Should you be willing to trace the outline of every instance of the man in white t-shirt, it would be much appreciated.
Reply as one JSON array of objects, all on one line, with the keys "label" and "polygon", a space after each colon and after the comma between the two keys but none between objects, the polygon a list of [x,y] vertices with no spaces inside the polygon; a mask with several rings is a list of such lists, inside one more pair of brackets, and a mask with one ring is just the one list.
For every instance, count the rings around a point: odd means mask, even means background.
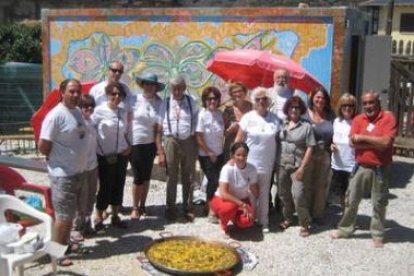
[{"label": "man in white t-shirt", "polygon": [[[88,153],[86,139],[86,126],[80,110],[77,106],[81,95],[81,85],[79,81],[75,79],[70,79],[62,82],[60,86],[62,101],[47,114],[42,124],[39,143],[39,151],[46,156],[48,173],[51,181],[52,197],[52,202],[55,210],[54,237],[56,242],[65,245],[69,244],[70,232],[82,186],[84,183],[84,174]],[[61,265],[72,265],[70,259],[66,257],[60,260]]]},{"label": "man in white t-shirt", "polygon": [[165,153],[167,170],[167,196],[166,201],[167,205],[166,216],[168,220],[176,220],[176,195],[177,191],[178,175],[181,175],[183,202],[183,209],[185,218],[189,221],[193,221],[194,217],[192,206],[192,198],[191,175],[194,171],[197,157],[197,145],[195,135],[197,119],[199,108],[193,98],[185,94],[187,86],[185,80],[182,76],[178,76],[171,79],[169,83],[171,96],[166,99],[161,107],[161,119],[160,126],[162,126],[163,144],[163,148]]},{"label": "man in white t-shirt", "polygon": [[131,111],[131,107],[133,102],[133,96],[128,86],[124,83],[120,81],[121,77],[124,72],[124,68],[123,64],[119,61],[113,61],[110,65],[108,71],[107,80],[101,82],[93,86],[90,91],[89,94],[93,96],[95,100],[96,106],[98,106],[104,103],[107,103],[107,97],[105,92],[105,88],[108,84],[113,83],[121,83],[127,95],[118,106],[124,109],[129,113]]}]

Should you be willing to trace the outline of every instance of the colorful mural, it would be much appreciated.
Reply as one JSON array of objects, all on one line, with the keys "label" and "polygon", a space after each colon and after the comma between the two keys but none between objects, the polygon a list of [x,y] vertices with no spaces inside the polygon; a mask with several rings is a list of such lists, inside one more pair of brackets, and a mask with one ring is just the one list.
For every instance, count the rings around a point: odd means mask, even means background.
[{"label": "colorful mural", "polygon": [[136,76],[149,72],[158,74],[163,82],[176,73],[185,74],[190,91],[199,93],[203,87],[212,84],[224,87],[224,82],[205,69],[205,65],[217,50],[245,48],[269,50],[274,53],[286,55],[299,63],[319,80],[329,90],[331,86],[334,22],[331,17],[310,17],[257,16],[253,18],[242,16],[204,16],[189,14],[179,17],[161,15],[145,16],[140,15],[96,17],[92,16],[58,16],[48,21],[49,41],[48,49],[50,65],[49,90],[66,78],[73,77],[85,81],[99,81],[105,78],[111,60],[121,60],[125,66],[125,73],[123,79],[134,91],[138,89],[133,80]]}]

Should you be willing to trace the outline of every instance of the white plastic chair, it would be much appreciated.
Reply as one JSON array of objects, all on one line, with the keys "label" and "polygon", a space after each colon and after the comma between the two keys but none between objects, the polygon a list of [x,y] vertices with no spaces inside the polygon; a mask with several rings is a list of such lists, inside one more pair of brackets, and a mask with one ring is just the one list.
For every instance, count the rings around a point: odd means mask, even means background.
[{"label": "white plastic chair", "polygon": [[[39,211],[17,198],[9,195],[0,194],[0,223],[6,223],[5,212],[7,210],[13,210],[27,215],[42,221],[45,231],[43,236],[45,244],[52,240],[53,226],[53,219],[47,214]],[[10,276],[13,275],[13,269],[17,267],[20,276],[24,275],[24,264],[35,260],[48,254],[43,248],[32,253],[16,254],[0,254],[0,275]],[[56,275],[57,267],[57,263],[56,258],[52,258],[53,275]]]}]

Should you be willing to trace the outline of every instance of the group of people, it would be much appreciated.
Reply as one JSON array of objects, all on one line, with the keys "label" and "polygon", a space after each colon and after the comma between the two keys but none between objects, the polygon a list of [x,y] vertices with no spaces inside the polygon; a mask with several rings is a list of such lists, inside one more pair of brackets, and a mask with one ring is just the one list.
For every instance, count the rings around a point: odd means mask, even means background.
[{"label": "group of people", "polygon": [[[132,206],[131,219],[138,219],[146,214],[145,208],[154,160],[158,155],[158,165],[166,167],[167,177],[165,217],[173,222],[177,217],[176,195],[179,176],[182,187],[182,214],[187,221],[193,221],[192,188],[197,157],[207,180],[208,217],[211,222],[219,222],[222,231],[227,234],[230,220],[237,227],[249,227],[257,223],[265,234],[269,231],[269,207],[272,201],[271,186],[275,181],[282,208],[283,220],[279,227],[286,229],[295,224],[294,213],[298,215],[299,233],[303,238],[310,234],[312,223],[322,224],[329,189],[339,196],[344,214],[336,230],[331,233],[332,239],[347,237],[354,231],[358,205],[365,190],[370,187],[374,210],[371,229],[375,246],[382,246],[389,177],[389,166],[392,160],[392,145],[395,134],[395,119],[391,113],[381,110],[379,95],[372,91],[364,93],[362,99],[363,114],[357,115],[355,97],[347,93],[340,97],[336,114],[332,109],[329,94],[321,87],[311,91],[307,105],[289,86],[289,73],[283,69],[274,72],[274,88],[258,87],[249,92],[242,83],[233,83],[227,88],[232,100],[221,109],[221,91],[213,86],[205,87],[201,94],[201,108],[187,89],[185,78],[177,75],[168,81],[169,96],[162,100],[157,93],[167,87],[153,74],[136,77],[141,93],[134,96],[125,84],[120,81],[124,68],[120,61],[110,63],[107,80],[95,85],[88,95],[82,95],[80,82],[75,79],[64,80],[60,86],[62,100],[46,117],[42,125],[39,146],[40,152],[46,156],[56,217],[55,224],[56,242],[69,245],[72,229],[88,234],[105,229],[106,209],[111,206],[111,225],[122,228],[129,226],[118,216],[122,205],[128,160],[133,170]],[[64,258],[60,264],[71,265],[70,259]],[[91,217],[95,205],[96,214],[93,223]],[[76,250],[72,244],[68,250]]]}]

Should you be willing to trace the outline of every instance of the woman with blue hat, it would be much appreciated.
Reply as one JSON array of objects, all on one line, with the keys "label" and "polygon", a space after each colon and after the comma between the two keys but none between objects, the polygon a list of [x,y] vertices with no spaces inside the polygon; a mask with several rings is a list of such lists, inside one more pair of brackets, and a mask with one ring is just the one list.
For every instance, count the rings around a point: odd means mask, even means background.
[{"label": "woman with blue hat", "polygon": [[161,164],[165,162],[165,156],[161,144],[161,126],[159,125],[160,119],[160,108],[162,101],[157,92],[164,90],[165,84],[158,81],[157,75],[153,74],[146,74],[136,78],[136,82],[141,89],[141,93],[137,95],[132,107],[132,129],[131,134],[132,150],[130,162],[133,170],[134,180],[134,184],[132,190],[133,206],[131,214],[131,219],[138,219],[142,216],[146,216],[145,204],[149,188],[150,179],[154,161],[156,154],[158,154],[158,160]]}]

